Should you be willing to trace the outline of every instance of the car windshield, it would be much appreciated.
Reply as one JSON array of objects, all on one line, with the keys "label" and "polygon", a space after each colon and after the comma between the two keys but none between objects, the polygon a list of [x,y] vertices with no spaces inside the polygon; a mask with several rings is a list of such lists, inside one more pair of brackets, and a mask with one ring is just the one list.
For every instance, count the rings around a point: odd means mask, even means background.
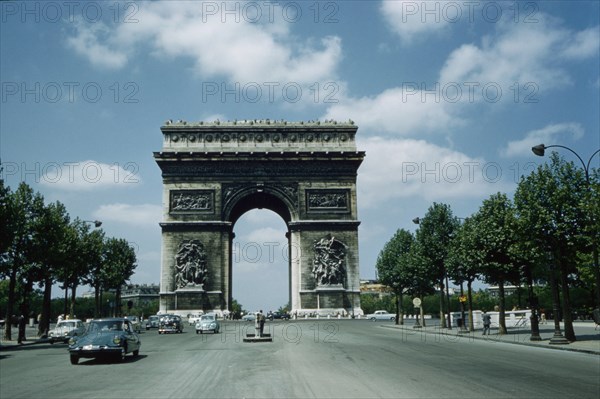
[{"label": "car windshield", "polygon": [[149,320],[153,321],[157,321],[159,319],[158,316],[151,316],[150,315]]},{"label": "car windshield", "polygon": [[58,322],[57,327],[71,328],[75,328],[76,326],[76,322],[74,321],[63,321],[59,323]]},{"label": "car windshield", "polygon": [[201,320],[204,321],[211,321],[215,319],[214,315],[203,315],[205,316],[201,316]]},{"label": "car windshield", "polygon": [[107,320],[105,321],[92,321],[89,326],[88,332],[92,333],[96,333],[114,331],[123,331],[123,323],[120,321],[113,321]]}]

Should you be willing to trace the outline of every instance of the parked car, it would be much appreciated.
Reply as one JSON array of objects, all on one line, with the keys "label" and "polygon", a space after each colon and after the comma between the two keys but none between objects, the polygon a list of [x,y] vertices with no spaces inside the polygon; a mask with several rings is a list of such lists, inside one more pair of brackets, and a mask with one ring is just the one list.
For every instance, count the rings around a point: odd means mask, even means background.
[{"label": "parked car", "polygon": [[122,362],[128,353],[132,353],[134,357],[138,355],[141,345],[140,339],[134,331],[130,320],[123,318],[108,318],[103,319],[92,320],[83,335],[72,337],[69,341],[69,351],[71,364],[77,364],[80,358],[88,358],[111,357]]},{"label": "parked car", "polygon": [[200,321],[201,317],[202,317],[202,313],[197,313],[199,314],[192,314],[188,315],[188,322],[190,326],[195,325],[196,325],[197,322]]},{"label": "parked car", "polygon": [[195,325],[196,333],[201,334],[207,331],[211,331],[214,333],[219,333],[220,325],[218,321],[215,313],[210,313],[201,316],[199,321]]},{"label": "parked car", "polygon": [[81,320],[77,319],[72,319],[68,320],[62,320],[57,323],[54,329],[51,330],[48,335],[49,341],[52,344],[56,342],[61,342],[65,343],[69,341],[72,337],[84,334],[85,330],[85,324]]},{"label": "parked car", "polygon": [[278,311],[274,312],[270,312],[267,316],[268,319],[272,321],[275,319],[279,319],[288,320],[290,319],[290,315],[286,312],[281,312]]},{"label": "parked car", "polygon": [[151,328],[159,328],[159,324],[160,318],[158,315],[151,315],[153,316],[149,316],[147,320],[145,322],[145,326],[146,330],[149,330]]},{"label": "parked car", "polygon": [[125,316],[131,323],[133,328],[136,333],[141,333],[141,323],[138,316]]},{"label": "parked car", "polygon": [[396,317],[395,318],[395,314],[392,314],[384,310],[378,310],[374,312],[374,313],[366,315],[366,318],[373,321],[378,320],[389,320],[394,321]]},{"label": "parked car", "polygon": [[244,321],[255,321],[256,319],[256,315],[253,313],[249,313],[245,315],[240,318]]},{"label": "parked car", "polygon": [[159,331],[158,329],[159,334],[171,332],[179,333],[183,332],[184,325],[182,320],[180,316],[171,314],[160,315],[159,327]]}]

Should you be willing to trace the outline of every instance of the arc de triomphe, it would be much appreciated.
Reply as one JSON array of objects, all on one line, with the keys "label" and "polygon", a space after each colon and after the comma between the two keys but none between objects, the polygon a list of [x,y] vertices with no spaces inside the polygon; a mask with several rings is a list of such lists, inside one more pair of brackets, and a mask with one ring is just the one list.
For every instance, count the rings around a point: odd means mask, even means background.
[{"label": "arc de triomphe", "polygon": [[282,217],[288,228],[290,295],[292,312],[349,313],[361,314],[360,299],[356,183],[357,171],[366,154],[356,149],[355,136],[357,129],[353,122],[295,122],[255,121],[194,123],[168,121],[161,129],[163,136],[162,152],[154,152],[154,157],[162,172],[163,186],[162,253],[160,291],[160,311],[187,314],[199,310],[221,312],[230,308],[232,297],[232,245],[234,224],[245,212],[257,208],[270,209]]}]

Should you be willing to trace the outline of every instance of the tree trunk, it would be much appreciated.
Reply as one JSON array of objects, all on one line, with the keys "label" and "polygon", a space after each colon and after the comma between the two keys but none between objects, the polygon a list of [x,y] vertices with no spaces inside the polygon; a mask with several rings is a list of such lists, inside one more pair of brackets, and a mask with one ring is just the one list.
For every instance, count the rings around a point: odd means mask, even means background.
[{"label": "tree trunk", "polygon": [[399,294],[397,296],[397,311],[395,324],[404,325],[403,299],[402,290],[401,290]]},{"label": "tree trunk", "polygon": [[71,296],[70,310],[69,311],[70,318],[74,318],[75,316],[75,312],[74,314],[75,309],[76,299],[76,292],[77,284],[74,282],[72,287],[71,290],[72,291]]},{"label": "tree trunk", "polygon": [[504,281],[500,281],[499,286],[499,334],[502,335],[508,334],[507,333],[505,318],[505,298]]},{"label": "tree trunk", "polygon": [[51,305],[52,277],[46,277],[44,281],[44,291],[42,308],[41,315],[38,326],[38,337],[47,336],[49,331]]},{"label": "tree trunk", "polygon": [[561,259],[560,276],[561,284],[561,288],[563,293],[562,298],[562,312],[564,324],[564,334],[566,339],[572,342],[576,341],[576,337],[574,332],[570,300],[568,281],[568,274],[566,268],[567,267],[563,267],[563,263]]},{"label": "tree trunk", "polygon": [[63,316],[65,318],[68,313],[68,290],[69,288],[68,283],[65,282],[64,286],[65,294],[64,299]]},{"label": "tree trunk", "polygon": [[5,319],[4,340],[12,340],[12,334],[11,330],[12,326],[12,319],[15,300],[16,274],[17,276],[17,266],[13,265],[13,269],[11,271],[8,294],[6,313]]},{"label": "tree trunk", "polygon": [[468,307],[469,329],[469,331],[474,331],[473,314],[472,290],[472,280],[467,280],[467,287]]},{"label": "tree trunk", "polygon": [[441,328],[445,328],[447,327],[446,322],[444,310],[444,277],[442,276],[440,280],[440,320],[441,318],[440,324]]},{"label": "tree trunk", "polygon": [[100,300],[100,290],[98,285],[95,285],[94,287],[95,305],[94,318],[99,318],[101,309],[100,310],[101,305]]}]

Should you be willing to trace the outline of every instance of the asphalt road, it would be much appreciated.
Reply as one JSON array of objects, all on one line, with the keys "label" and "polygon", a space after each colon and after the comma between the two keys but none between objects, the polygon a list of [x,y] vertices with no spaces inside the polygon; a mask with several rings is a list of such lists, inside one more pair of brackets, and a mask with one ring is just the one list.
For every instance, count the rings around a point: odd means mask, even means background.
[{"label": "asphalt road", "polygon": [[362,320],[323,320],[267,323],[274,337],[273,343],[243,343],[242,337],[253,329],[252,323],[234,322],[222,323],[222,333],[197,335],[187,325],[184,334],[158,335],[155,329],[141,334],[142,344],[139,358],[128,357],[124,364],[82,359],[77,367],[70,364],[66,345],[43,344],[3,350],[0,354],[0,398],[179,398],[366,398],[377,397],[400,398],[569,398],[598,398],[600,394],[600,356],[479,340],[460,339],[381,327],[387,322],[373,322]]}]

